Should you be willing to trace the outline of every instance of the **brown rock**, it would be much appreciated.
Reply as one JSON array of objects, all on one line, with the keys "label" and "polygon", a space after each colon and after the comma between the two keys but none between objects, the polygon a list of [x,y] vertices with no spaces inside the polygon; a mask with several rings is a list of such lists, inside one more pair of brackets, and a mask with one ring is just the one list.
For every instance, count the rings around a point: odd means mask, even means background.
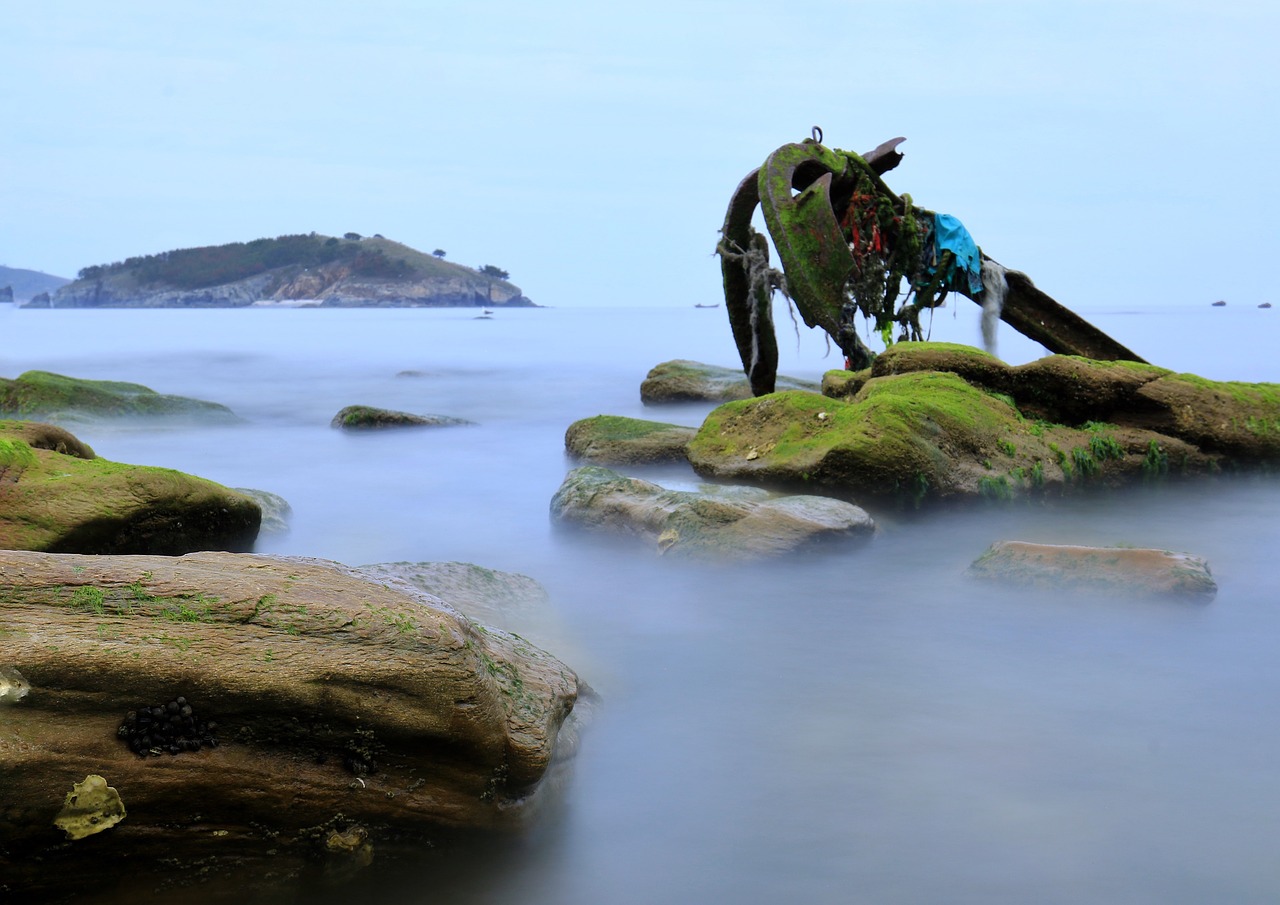
[{"label": "brown rock", "polygon": [[[327,839],[362,826],[380,857],[449,829],[517,827],[540,799],[561,729],[578,696],[578,678],[565,665],[516,637],[475,624],[433,598],[376,584],[347,567],[322,561],[217,553],[182,556],[86,556],[0,551],[0,666],[30,686],[28,694],[0,699],[0,770],[5,794],[0,809],[0,875],[11,893],[50,895],[118,881],[127,874],[156,869],[164,858],[201,859],[244,880],[297,877],[325,849]],[[216,727],[219,746],[139,758],[116,734],[129,711],[180,697]],[[69,787],[88,774],[103,775],[124,801],[130,816],[87,848],[67,847],[51,822]]]},{"label": "brown rock", "polygon": [[1038,544],[1003,540],[993,545],[968,568],[967,575],[976,578],[1038,588],[1067,588],[1095,592],[1171,596],[1210,600],[1216,595],[1217,586],[1204,559],[1189,554],[1153,549],[1096,547]]}]

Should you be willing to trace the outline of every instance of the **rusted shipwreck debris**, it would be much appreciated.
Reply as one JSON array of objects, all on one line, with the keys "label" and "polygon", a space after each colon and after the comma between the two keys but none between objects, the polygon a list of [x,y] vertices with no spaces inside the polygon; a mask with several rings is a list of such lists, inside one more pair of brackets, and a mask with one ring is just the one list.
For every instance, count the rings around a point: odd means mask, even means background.
[{"label": "rusted shipwreck debris", "polygon": [[[771,314],[772,293],[781,290],[794,302],[807,326],[823,328],[843,352],[851,369],[868,367],[875,356],[857,334],[857,320],[865,317],[885,339],[921,339],[920,313],[939,306],[951,291],[969,298],[984,307],[984,332],[993,331],[996,317],[1053,352],[1104,360],[1144,361],[1140,357],[1039,290],[1024,273],[1006,268],[982,252],[957,218],[916,206],[909,195],[896,195],[881,178],[902,160],[897,137],[862,155],[823,146],[821,130],[815,128],[813,138],[781,147],[740,183],[730,203],[717,250],[721,258],[725,298],[735,341],[755,396],[773,392],[777,366],[777,349]],[[760,205],[783,270],[771,269],[766,238],[751,227],[756,205]]]}]

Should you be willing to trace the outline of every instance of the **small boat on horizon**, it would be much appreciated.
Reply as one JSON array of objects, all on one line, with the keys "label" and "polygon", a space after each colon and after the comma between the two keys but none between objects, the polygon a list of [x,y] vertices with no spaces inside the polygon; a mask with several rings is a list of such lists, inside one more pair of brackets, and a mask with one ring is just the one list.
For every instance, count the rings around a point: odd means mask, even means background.
[{"label": "small boat on horizon", "polygon": [[697,308],[704,308],[711,309],[718,308],[720,304],[710,304],[696,303],[694,307]]}]

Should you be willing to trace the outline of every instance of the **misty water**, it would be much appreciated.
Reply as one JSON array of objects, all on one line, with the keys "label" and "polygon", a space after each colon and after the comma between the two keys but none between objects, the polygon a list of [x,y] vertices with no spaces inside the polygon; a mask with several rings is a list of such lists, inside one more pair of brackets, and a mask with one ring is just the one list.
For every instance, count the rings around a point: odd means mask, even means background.
[{"label": "misty water", "polygon": [[[871,509],[882,531],[866,546],[735,567],[663,559],[641,544],[605,543],[552,530],[547,504],[568,470],[563,431],[575,419],[605,413],[698,425],[711,406],[643,407],[638,388],[649,367],[679,357],[732,366],[737,361],[723,309],[506,309],[483,321],[474,309],[26,311],[0,305],[0,377],[38,368],[88,378],[121,380],[228,404],[245,422],[229,427],[81,426],[75,432],[109,460],[172,467],[234,486],[274,491],[292,504],[291,531],[261,538],[257,552],[321,557],[347,563],[460,560],[533,576],[548,589],[552,606],[517,629],[570,664],[601,696],[560,800],[522,837],[369,872],[341,895],[355,901],[413,903],[1070,903],[1273,903],[1280,895],[1280,730],[1274,718],[1280,693],[1279,478],[1258,475],[1003,505],[981,504],[927,514]],[[1154,546],[1206,556],[1221,590],[1209,605],[997,590],[967,583],[961,573],[992,541]],[[1280,381],[1275,311],[1201,307],[1155,311],[1079,310],[1152,363],[1217,379]],[[350,434],[328,426],[338,409],[356,403],[469,418],[476,426]],[[782,373],[813,379],[839,362],[815,332],[794,329],[779,307]],[[933,338],[977,343],[977,307],[937,315]],[[675,466],[632,472],[677,488],[697,486],[692,470]],[[999,351],[1014,364],[1044,353],[1005,327]]]}]

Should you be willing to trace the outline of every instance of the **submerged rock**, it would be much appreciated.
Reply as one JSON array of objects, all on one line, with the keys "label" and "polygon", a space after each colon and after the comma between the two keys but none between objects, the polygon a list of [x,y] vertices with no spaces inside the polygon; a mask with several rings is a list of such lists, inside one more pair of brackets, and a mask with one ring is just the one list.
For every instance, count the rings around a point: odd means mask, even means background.
[{"label": "submerged rock", "polygon": [[396,427],[467,425],[475,423],[464,419],[440,415],[421,415],[360,405],[346,406],[336,414],[330,423],[332,427],[350,430],[360,430]]},{"label": "submerged rock", "polygon": [[[319,870],[327,855],[365,863],[374,846],[380,861],[417,851],[451,829],[497,829],[523,826],[542,800],[564,725],[578,698],[578,678],[566,665],[515,636],[476,624],[426,595],[384,586],[334,562],[205,552],[176,558],[154,556],[98,557],[0,551],[0,661],[22,671],[32,689],[20,705],[4,707],[0,762],[5,789],[0,816],[0,875],[9,893],[24,900],[111,888],[114,883],[156,884],[174,860],[208,867],[190,880],[224,878],[247,889]],[[69,779],[90,772],[108,775],[129,801],[129,819],[90,848],[67,850],[48,825]],[[208,731],[216,721],[219,744],[140,758],[119,731],[140,724],[139,702],[177,702],[181,696]],[[185,716],[167,704],[151,709],[152,724]]]},{"label": "submerged rock", "polygon": [[178,554],[204,549],[248,550],[252,547],[260,525],[261,511],[254,501],[219,484],[166,468],[126,465],[101,459],[71,434],[48,425],[0,420],[0,549],[109,554],[147,553]]},{"label": "submerged rock", "polygon": [[696,428],[666,423],[616,416],[601,415],[576,421],[566,430],[565,441],[566,450],[570,455],[587,462],[604,465],[644,464],[685,460],[687,443],[698,433]]},{"label": "submerged rock", "polygon": [[1217,586],[1204,559],[1190,554],[1153,549],[1051,545],[1002,540],[992,546],[966,570],[969,577],[1028,587],[1073,589],[1093,592],[1175,596],[1209,601],[1216,595]]},{"label": "submerged rock", "polygon": [[823,485],[842,493],[915,499],[979,496],[1001,499],[1031,492],[1217,471],[1280,462],[1280,385],[1220,383],[1143,364],[1054,356],[1014,368],[976,349],[946,344],[898,343],[878,358],[867,372],[830,374],[824,384],[829,396],[787,391],[724,405],[712,411],[689,446],[689,460],[698,473],[711,478],[791,485]]},{"label": "submerged rock", "polygon": [[[720,402],[750,398],[752,394],[750,386],[741,369],[733,369],[687,360],[672,360],[658,365],[649,371],[641,386],[641,399],[644,404],[657,404],[691,402]],[[777,376],[777,388],[817,391],[818,383],[781,376]]]},{"label": "submerged rock", "polygon": [[283,497],[267,491],[249,488],[234,488],[234,490],[254,500],[259,506],[262,512],[262,520],[259,534],[282,534],[289,532],[289,520],[293,513],[290,505]]},{"label": "submerged rock", "polygon": [[234,423],[242,420],[224,405],[185,397],[160,394],[143,385],[123,382],[79,379],[43,371],[27,371],[14,380],[0,378],[0,415],[27,418],[38,417],[41,421],[70,422],[116,418],[161,418],[171,421],[185,421],[205,423]]},{"label": "submerged rock", "polygon": [[597,466],[585,466],[571,471],[551,501],[551,517],[561,523],[600,532],[635,536],[659,553],[677,556],[731,559],[747,559],[788,553],[818,543],[865,538],[874,532],[875,524],[863,510],[847,502],[816,496],[776,496],[755,488],[718,488],[704,492],[674,491]]}]

